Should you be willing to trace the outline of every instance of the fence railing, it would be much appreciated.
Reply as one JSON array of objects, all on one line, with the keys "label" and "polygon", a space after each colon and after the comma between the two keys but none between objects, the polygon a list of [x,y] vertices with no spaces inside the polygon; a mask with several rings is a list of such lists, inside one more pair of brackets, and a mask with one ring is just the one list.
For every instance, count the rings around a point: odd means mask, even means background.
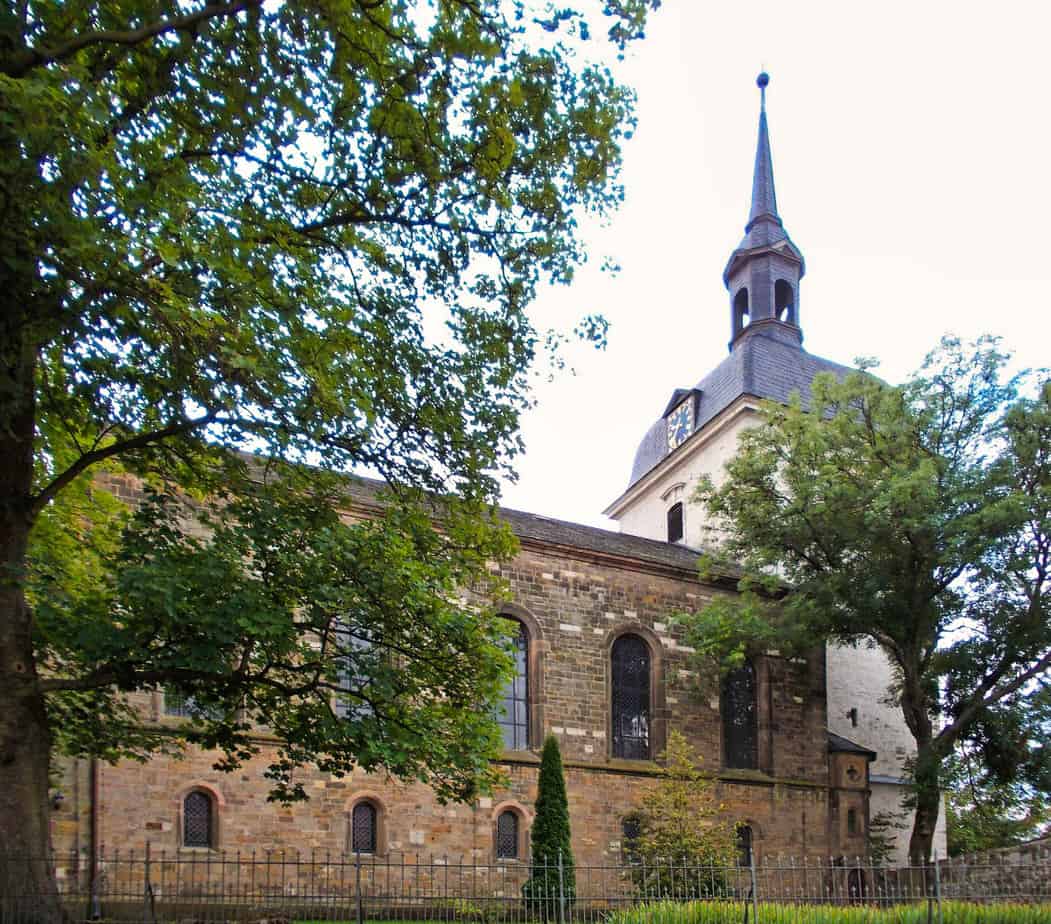
[{"label": "fence railing", "polygon": [[[923,903],[933,911],[949,900],[1046,904],[1051,922],[1051,860],[1010,863],[953,863],[892,867],[842,857],[825,860],[770,857],[746,866],[695,865],[684,861],[571,867],[558,856],[542,864],[505,860],[482,862],[461,857],[396,854],[377,856],[261,849],[252,851],[158,850],[147,847],[146,851],[103,850],[95,858],[75,853],[51,858],[61,903],[67,919],[140,922],[144,924],[204,924],[208,922],[250,922],[254,924],[317,924],[321,922],[466,921],[481,924],[514,924],[537,921],[577,924],[605,921],[617,912],[661,902],[735,905],[741,912],[735,919],[757,921],[760,904],[887,907]],[[0,924],[27,924],[46,919],[47,902],[32,884],[40,880],[28,873],[36,860],[0,854]]]}]

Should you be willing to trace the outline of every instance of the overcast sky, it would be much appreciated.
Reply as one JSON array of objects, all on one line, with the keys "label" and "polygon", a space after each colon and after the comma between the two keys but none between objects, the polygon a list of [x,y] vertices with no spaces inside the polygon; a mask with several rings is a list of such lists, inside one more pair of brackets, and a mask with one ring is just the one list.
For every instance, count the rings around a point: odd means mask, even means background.
[{"label": "overcast sky", "polygon": [[[696,0],[665,0],[640,48],[620,72],[638,90],[638,131],[625,150],[626,201],[610,227],[585,229],[594,257],[571,288],[545,293],[536,308],[537,323],[570,326],[578,315],[600,310],[612,324],[605,353],[574,349],[570,354],[577,373],[537,387],[538,406],[523,422],[527,448],[517,484],[505,487],[504,505],[578,522],[615,528],[600,512],[625,489],[637,443],[676,387],[690,387],[726,355],[730,326],[729,301],[720,275],[747,219],[759,104],[755,78],[762,66],[771,76],[767,105],[779,210],[787,231],[807,259],[799,300],[805,349],[845,364],[862,354],[877,357],[883,377],[896,382],[913,370],[942,335],[998,334],[1024,366],[1051,365],[1051,198],[1047,91],[1051,4],[1045,2],[707,3]],[[602,254],[612,253],[624,269],[613,279],[598,271]]]}]

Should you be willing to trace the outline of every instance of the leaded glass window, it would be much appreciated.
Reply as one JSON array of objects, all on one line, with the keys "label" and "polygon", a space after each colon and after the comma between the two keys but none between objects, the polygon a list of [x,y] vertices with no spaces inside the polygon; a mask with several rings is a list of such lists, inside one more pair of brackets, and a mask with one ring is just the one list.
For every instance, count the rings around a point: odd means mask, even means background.
[{"label": "leaded glass window", "polygon": [[517,859],[519,855],[519,817],[513,810],[505,810],[498,817],[496,835],[496,855],[498,859]]},{"label": "leaded glass window", "polygon": [[200,791],[191,791],[183,800],[183,845],[187,847],[212,847],[213,820],[212,816],[213,808],[212,799],[205,793]]},{"label": "leaded glass window", "polygon": [[336,631],[336,639],[340,652],[340,664],[339,687],[344,693],[336,697],[335,712],[339,717],[352,720],[370,717],[373,713],[372,704],[362,699],[362,693],[366,691],[377,668],[376,659],[377,651],[366,631],[358,628],[353,635],[348,628],[341,626]]},{"label": "leaded glass window", "polygon": [[752,829],[748,826],[740,826],[737,830],[736,844],[738,865],[742,867],[750,867],[752,863],[752,840],[753,842]]},{"label": "leaded glass window", "polygon": [[377,814],[375,806],[371,803],[366,801],[360,801],[353,807],[351,822],[351,850],[355,853],[376,853],[377,837]]},{"label": "leaded glass window", "polygon": [[529,747],[528,660],[528,637],[526,629],[522,623],[515,620],[518,630],[514,643],[515,674],[505,688],[497,719],[502,731],[504,747],[508,750],[525,750]]},{"label": "leaded glass window", "polygon": [[722,702],[725,763],[727,768],[744,769],[755,769],[758,765],[757,742],[757,711],[755,669],[749,661],[742,666],[729,672],[724,679]]},{"label": "leaded glass window", "polygon": [[611,652],[612,684],[612,745],[614,757],[630,759],[650,759],[650,650],[643,639],[635,635],[623,635],[615,641]]}]

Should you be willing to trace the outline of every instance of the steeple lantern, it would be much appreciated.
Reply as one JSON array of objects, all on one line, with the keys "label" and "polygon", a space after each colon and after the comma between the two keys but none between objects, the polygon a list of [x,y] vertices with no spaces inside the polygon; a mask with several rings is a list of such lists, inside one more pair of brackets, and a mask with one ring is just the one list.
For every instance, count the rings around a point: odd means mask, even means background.
[{"label": "steeple lantern", "polygon": [[802,334],[799,318],[799,283],[805,271],[803,256],[787,235],[777,209],[769,135],[765,105],[765,93],[770,77],[762,72],[757,79],[761,94],[758,139],[753,176],[751,207],[744,238],[731,256],[723,275],[731,300],[731,350],[749,332],[761,329],[776,337],[802,343]]}]

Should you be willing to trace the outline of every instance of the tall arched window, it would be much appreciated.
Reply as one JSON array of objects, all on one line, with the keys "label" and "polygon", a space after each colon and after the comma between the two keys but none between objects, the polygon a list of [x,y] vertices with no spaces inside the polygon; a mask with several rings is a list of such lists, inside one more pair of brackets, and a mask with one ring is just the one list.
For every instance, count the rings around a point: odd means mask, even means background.
[{"label": "tall arched window", "polygon": [[667,518],[667,542],[677,542],[682,540],[684,533],[684,523],[683,506],[682,502],[677,502],[668,509]]},{"label": "tall arched window", "polygon": [[355,804],[351,816],[351,851],[355,853],[375,854],[377,850],[377,809],[371,802],[362,800]]},{"label": "tall arched window", "polygon": [[193,790],[187,794],[183,800],[182,843],[184,847],[214,847],[214,808],[212,799],[205,791]]},{"label": "tall arched window", "polygon": [[614,757],[630,759],[650,759],[650,651],[645,641],[637,635],[628,634],[619,637],[612,646],[611,661],[612,752]]},{"label": "tall arched window", "polygon": [[517,620],[512,620],[518,628],[514,641],[515,674],[505,688],[497,719],[503,734],[504,747],[508,750],[524,750],[529,748],[529,681],[528,657],[529,637],[524,624]]},{"label": "tall arched window", "polygon": [[744,665],[729,672],[724,679],[722,694],[722,708],[725,767],[738,769],[755,769],[758,765],[758,748],[756,687],[755,669],[751,663],[746,661]]},{"label": "tall arched window", "polygon": [[519,817],[515,811],[508,809],[498,815],[496,830],[496,855],[498,859],[519,859]]}]

